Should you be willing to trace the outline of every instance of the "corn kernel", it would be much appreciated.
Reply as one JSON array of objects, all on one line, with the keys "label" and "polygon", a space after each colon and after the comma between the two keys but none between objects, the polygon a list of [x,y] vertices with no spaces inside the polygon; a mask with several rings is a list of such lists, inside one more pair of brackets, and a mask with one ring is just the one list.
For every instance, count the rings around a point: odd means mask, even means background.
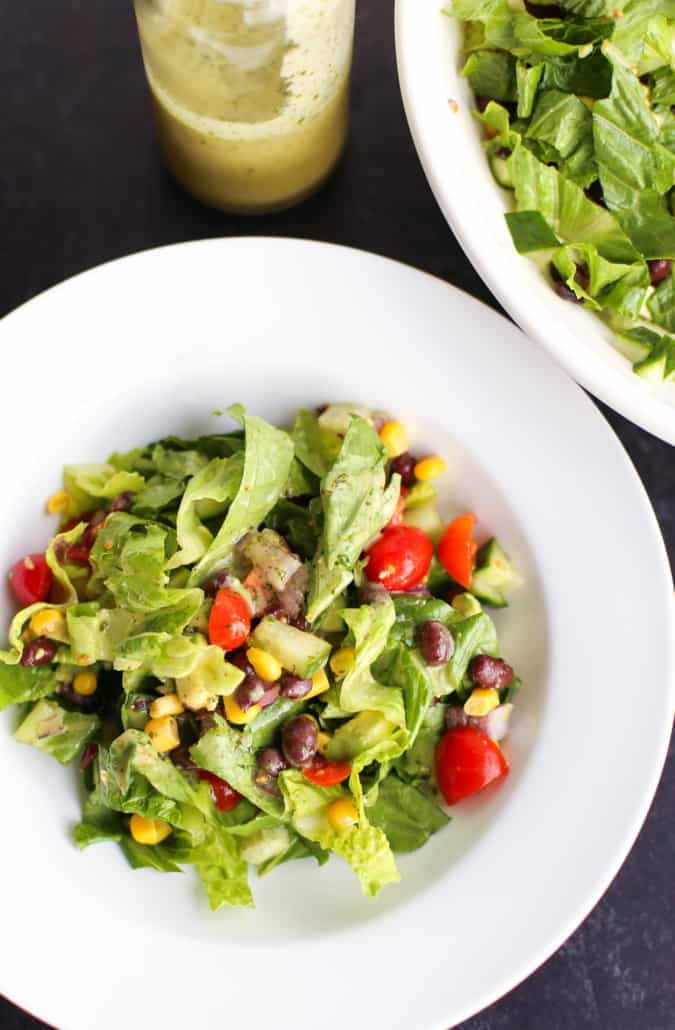
[{"label": "corn kernel", "polygon": [[320,730],[317,737],[317,749],[320,755],[326,756],[327,748],[332,738],[332,735],[324,731]]},{"label": "corn kernel", "polygon": [[75,675],[72,684],[74,690],[78,695],[85,696],[90,696],[97,690],[97,677],[95,673],[91,672],[83,672]]},{"label": "corn kernel", "polygon": [[30,620],[30,629],[37,636],[41,636],[61,641],[66,641],[65,624],[65,620],[61,611],[53,608],[45,608],[35,613]]},{"label": "corn kernel", "polygon": [[60,490],[49,496],[46,506],[47,513],[53,515],[58,515],[65,514],[68,509],[70,501],[69,496],[64,490]]},{"label": "corn kernel", "polygon": [[358,812],[355,803],[349,798],[342,798],[332,803],[329,808],[327,813],[327,817],[332,829],[339,833],[349,829],[358,823]]},{"label": "corn kernel", "polygon": [[355,651],[353,647],[342,647],[333,654],[330,659],[330,667],[337,679],[342,679],[350,672],[354,665],[355,659]]},{"label": "corn kernel", "polygon": [[464,705],[464,711],[467,715],[479,717],[487,715],[491,711],[499,705],[499,692],[494,688],[480,688],[478,687],[474,689]]},{"label": "corn kernel", "polygon": [[278,660],[272,655],[262,649],[255,647],[250,647],[247,651],[247,658],[260,678],[268,682],[274,682],[280,678],[282,674],[282,667]]},{"label": "corn kernel", "polygon": [[156,698],[149,706],[149,714],[152,719],[157,719],[165,716],[169,716],[181,714],[184,710],[183,704],[177,694],[173,693]]},{"label": "corn kernel", "polygon": [[178,725],[174,716],[164,716],[163,717],[149,720],[145,727],[145,732],[149,735],[156,750],[160,753],[171,751],[180,744],[180,739],[178,731]]},{"label": "corn kernel", "polygon": [[417,479],[422,482],[431,480],[440,477],[447,469],[447,463],[442,457],[435,455],[423,459],[416,463],[414,467],[414,474]]},{"label": "corn kernel", "polygon": [[303,700],[306,701],[323,693],[330,688],[330,683],[326,674],[325,669],[321,668],[311,676],[313,686],[309,693],[304,696]]},{"label": "corn kernel", "polygon": [[234,695],[224,696],[224,704],[225,714],[228,721],[236,725],[245,725],[252,721],[260,711],[260,706],[256,704],[245,710],[240,707]]},{"label": "corn kernel", "polygon": [[380,431],[380,438],[386,449],[390,459],[395,458],[409,450],[409,443],[406,431],[403,425],[397,421],[387,421],[382,427]]},{"label": "corn kernel", "polygon": [[172,832],[172,828],[169,823],[161,819],[151,819],[138,814],[133,814],[130,821],[130,832],[135,841],[141,844],[150,845],[157,845],[167,838]]}]

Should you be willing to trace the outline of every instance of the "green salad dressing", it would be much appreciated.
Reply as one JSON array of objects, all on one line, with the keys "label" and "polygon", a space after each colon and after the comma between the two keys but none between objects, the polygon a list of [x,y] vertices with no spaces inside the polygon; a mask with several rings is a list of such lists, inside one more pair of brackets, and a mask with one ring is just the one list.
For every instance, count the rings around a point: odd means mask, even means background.
[{"label": "green salad dressing", "polygon": [[355,0],[248,0],[242,4],[205,0],[135,0],[145,67],[151,91],[162,152],[170,169],[189,191],[210,205],[234,211],[253,212],[288,206],[316,188],[331,170],[344,147],[348,122],[348,100]]}]

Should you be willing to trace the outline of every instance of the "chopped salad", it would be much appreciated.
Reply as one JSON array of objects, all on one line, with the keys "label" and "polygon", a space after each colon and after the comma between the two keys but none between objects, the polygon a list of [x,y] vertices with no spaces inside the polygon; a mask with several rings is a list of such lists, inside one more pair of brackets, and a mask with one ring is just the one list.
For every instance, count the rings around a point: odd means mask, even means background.
[{"label": "chopped salad", "polygon": [[464,23],[465,74],[477,98],[477,116],[485,128],[487,157],[498,184],[512,192],[514,209],[505,216],[517,251],[537,256],[546,267],[551,286],[561,298],[599,312],[612,329],[615,346],[632,362],[635,372],[652,381],[673,381],[675,372],[675,281],[671,262],[675,255],[675,6],[671,0],[564,0],[544,6],[521,0],[452,0],[451,12]]},{"label": "chopped salad", "polygon": [[311,857],[323,865],[332,851],[351,865],[366,896],[399,879],[393,853],[416,850],[449,821],[441,798],[450,805],[505,777],[509,766],[498,742],[505,736],[519,679],[499,655],[496,628],[484,606],[502,607],[519,578],[494,538],[477,547],[471,512],[444,525],[436,506],[434,481],[447,467],[440,455],[412,457],[402,423],[357,405],[332,404],[319,410],[299,410],[292,430],[280,429],[234,405],[229,412],[241,427],[189,440],[170,437],[96,464],[65,467],[63,488],[46,505],[62,521],[45,551],[17,560],[8,577],[20,609],[11,622],[8,648],[0,653],[0,707],[21,706],[15,738],[81,770],[85,799],[72,839],[80,849],[101,841],[117,841],[131,865],[172,873],[193,865],[213,907],[252,904],[249,865],[263,875],[286,861]]}]

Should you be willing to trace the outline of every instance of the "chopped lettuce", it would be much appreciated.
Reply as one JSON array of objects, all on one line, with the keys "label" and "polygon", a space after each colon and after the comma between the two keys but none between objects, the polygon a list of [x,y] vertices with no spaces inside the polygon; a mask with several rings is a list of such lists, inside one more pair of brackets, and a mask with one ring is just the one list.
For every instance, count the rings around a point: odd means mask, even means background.
[{"label": "chopped lettuce", "polygon": [[100,720],[97,715],[66,711],[57,701],[43,697],[32,709],[15,732],[16,739],[24,743],[29,744],[51,755],[63,764],[67,764],[80,753],[88,741],[94,736],[100,725]]},{"label": "chopped lettuce", "polygon": [[447,815],[424,793],[412,785],[404,782],[392,773],[380,784],[376,803],[367,811],[370,823],[381,828],[386,835],[394,852],[407,852],[416,850],[424,845],[432,834],[446,825],[449,820]]},{"label": "chopped lettuce", "polygon": [[280,784],[285,802],[286,813],[293,827],[299,835],[320,845],[322,849],[333,852],[347,861],[358,877],[364,892],[367,896],[375,896],[385,884],[396,882],[400,879],[386,835],[379,827],[371,826],[364,819],[357,825],[340,833],[332,829],[327,817],[328,808],[336,800],[348,796],[342,787],[320,787],[308,781],[300,772],[290,770],[280,774]]}]

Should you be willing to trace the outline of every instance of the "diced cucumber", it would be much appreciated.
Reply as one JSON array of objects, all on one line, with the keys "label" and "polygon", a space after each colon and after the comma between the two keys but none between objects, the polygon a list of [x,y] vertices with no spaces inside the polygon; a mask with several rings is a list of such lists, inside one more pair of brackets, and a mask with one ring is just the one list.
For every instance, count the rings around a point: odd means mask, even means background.
[{"label": "diced cucumber", "polygon": [[325,665],[331,650],[331,644],[313,634],[296,628],[271,617],[267,616],[261,620],[251,637],[251,643],[274,656],[286,670],[303,678],[311,677],[318,669]]},{"label": "diced cucumber", "polygon": [[284,825],[260,830],[254,833],[250,837],[242,839],[240,846],[240,855],[243,860],[254,865],[260,865],[264,862],[283,853],[290,847],[291,839],[289,832]]},{"label": "diced cucumber", "polygon": [[499,150],[495,150],[490,153],[488,158],[491,170],[494,177],[497,182],[501,187],[509,189],[514,189],[514,184],[507,158],[500,156]]},{"label": "diced cucumber", "polygon": [[480,613],[481,609],[480,601],[471,593],[466,592],[453,597],[452,604],[453,609],[463,618],[467,618]]},{"label": "diced cucumber", "polygon": [[483,602],[494,607],[505,607],[507,603],[505,596],[505,592],[519,585],[521,581],[514,570],[509,558],[493,537],[478,550],[475,570],[470,585],[470,591]]},{"label": "diced cucumber", "polygon": [[666,365],[667,357],[666,352],[663,348],[655,347],[650,354],[638,361],[633,366],[633,371],[648,382],[659,383],[663,381],[665,377]]},{"label": "diced cucumber", "polygon": [[409,491],[405,498],[405,506],[408,511],[434,500],[437,495],[437,490],[433,483],[428,481],[421,481],[416,483]]},{"label": "diced cucumber", "polygon": [[435,545],[442,536],[445,526],[433,500],[415,507],[411,510],[404,510],[403,519],[404,524],[418,528],[428,535]]},{"label": "diced cucumber", "polygon": [[637,339],[635,336],[626,335],[620,331],[615,331],[613,343],[616,349],[633,364],[638,363],[649,356],[651,349],[650,344],[644,340]]}]

